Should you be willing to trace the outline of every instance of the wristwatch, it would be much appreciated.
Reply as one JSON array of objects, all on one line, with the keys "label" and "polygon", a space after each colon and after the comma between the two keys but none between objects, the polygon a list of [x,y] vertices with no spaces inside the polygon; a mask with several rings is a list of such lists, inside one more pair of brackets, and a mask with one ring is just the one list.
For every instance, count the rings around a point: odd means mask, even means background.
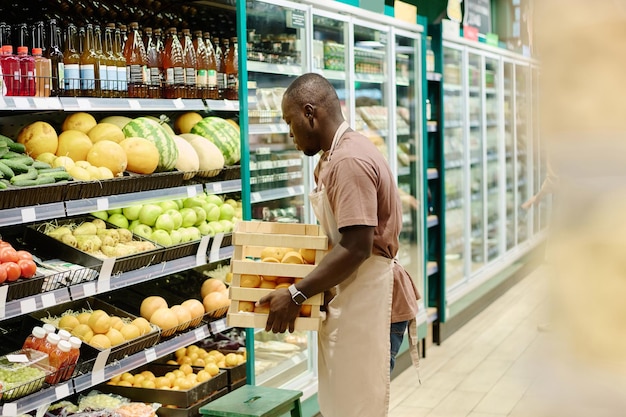
[{"label": "wristwatch", "polygon": [[291,295],[292,299],[296,305],[300,305],[305,301],[307,300],[307,297],[300,291],[296,288],[295,284],[293,284],[288,287],[288,289]]}]

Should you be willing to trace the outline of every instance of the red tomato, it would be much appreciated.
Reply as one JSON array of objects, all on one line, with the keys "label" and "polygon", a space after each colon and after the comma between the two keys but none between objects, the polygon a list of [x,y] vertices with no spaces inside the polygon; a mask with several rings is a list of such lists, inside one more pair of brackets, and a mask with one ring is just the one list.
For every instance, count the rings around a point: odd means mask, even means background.
[{"label": "red tomato", "polygon": [[20,251],[17,251],[18,258],[21,260],[33,260],[33,258],[32,254],[27,251],[23,250],[18,250]]},{"label": "red tomato", "polygon": [[4,248],[0,248],[0,262],[4,263],[11,262],[16,263],[19,259],[19,258],[16,250],[11,247],[2,247]]},{"label": "red tomato", "polygon": [[18,280],[21,274],[21,270],[20,266],[16,263],[12,262],[7,262],[3,264],[6,268],[7,275],[7,279],[10,283],[11,282]]},{"label": "red tomato", "polygon": [[12,247],[13,246],[9,243],[5,241],[0,241],[0,248],[8,247]]},{"label": "red tomato", "polygon": [[6,267],[4,264],[0,264],[0,284],[4,283],[6,281],[7,277],[7,272]]},{"label": "red tomato", "polygon": [[21,276],[24,278],[30,278],[34,276],[36,272],[36,265],[34,261],[25,259],[21,259],[17,262],[21,270]]}]

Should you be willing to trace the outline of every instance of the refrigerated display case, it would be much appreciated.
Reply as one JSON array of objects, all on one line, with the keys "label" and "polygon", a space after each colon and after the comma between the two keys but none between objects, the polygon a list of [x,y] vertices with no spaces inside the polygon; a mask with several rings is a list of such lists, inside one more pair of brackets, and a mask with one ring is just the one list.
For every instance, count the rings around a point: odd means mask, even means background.
[{"label": "refrigerated display case", "polygon": [[517,215],[515,195],[515,169],[516,163],[514,159],[515,139],[515,94],[514,90],[515,84],[514,67],[514,63],[510,61],[504,61],[504,132],[505,162],[505,170],[506,174],[505,181],[506,186],[505,190],[506,220],[506,251],[512,249],[516,243],[516,233]]},{"label": "refrigerated display case", "polygon": [[532,172],[532,151],[531,147],[532,139],[532,127],[530,124],[531,99],[530,94],[530,67],[526,64],[521,64],[517,63],[515,67],[515,115],[516,119],[515,126],[516,131],[515,136],[516,172],[516,210],[518,211],[517,220],[517,244],[522,243],[529,239],[532,225],[532,211],[527,211],[521,208],[521,204],[531,197],[532,181],[533,177]]}]

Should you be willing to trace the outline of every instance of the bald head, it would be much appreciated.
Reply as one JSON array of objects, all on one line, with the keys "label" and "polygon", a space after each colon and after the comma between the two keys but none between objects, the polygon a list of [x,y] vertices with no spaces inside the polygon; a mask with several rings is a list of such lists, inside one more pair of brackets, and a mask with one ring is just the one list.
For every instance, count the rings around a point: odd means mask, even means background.
[{"label": "bald head", "polygon": [[317,108],[322,109],[328,115],[332,117],[342,117],[340,102],[336,92],[330,82],[320,75],[313,73],[307,73],[294,80],[284,93],[284,98],[290,105],[294,105],[299,108],[303,108],[306,104],[310,104]]}]

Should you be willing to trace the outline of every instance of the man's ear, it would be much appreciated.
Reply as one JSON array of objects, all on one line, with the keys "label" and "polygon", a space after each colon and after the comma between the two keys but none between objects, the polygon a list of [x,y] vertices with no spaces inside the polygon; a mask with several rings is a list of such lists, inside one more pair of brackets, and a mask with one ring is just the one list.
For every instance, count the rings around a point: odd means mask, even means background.
[{"label": "man's ear", "polygon": [[313,121],[315,116],[315,108],[316,107],[311,104],[305,104],[304,108],[305,112],[305,116],[309,121],[310,126],[313,127],[314,123]]}]

